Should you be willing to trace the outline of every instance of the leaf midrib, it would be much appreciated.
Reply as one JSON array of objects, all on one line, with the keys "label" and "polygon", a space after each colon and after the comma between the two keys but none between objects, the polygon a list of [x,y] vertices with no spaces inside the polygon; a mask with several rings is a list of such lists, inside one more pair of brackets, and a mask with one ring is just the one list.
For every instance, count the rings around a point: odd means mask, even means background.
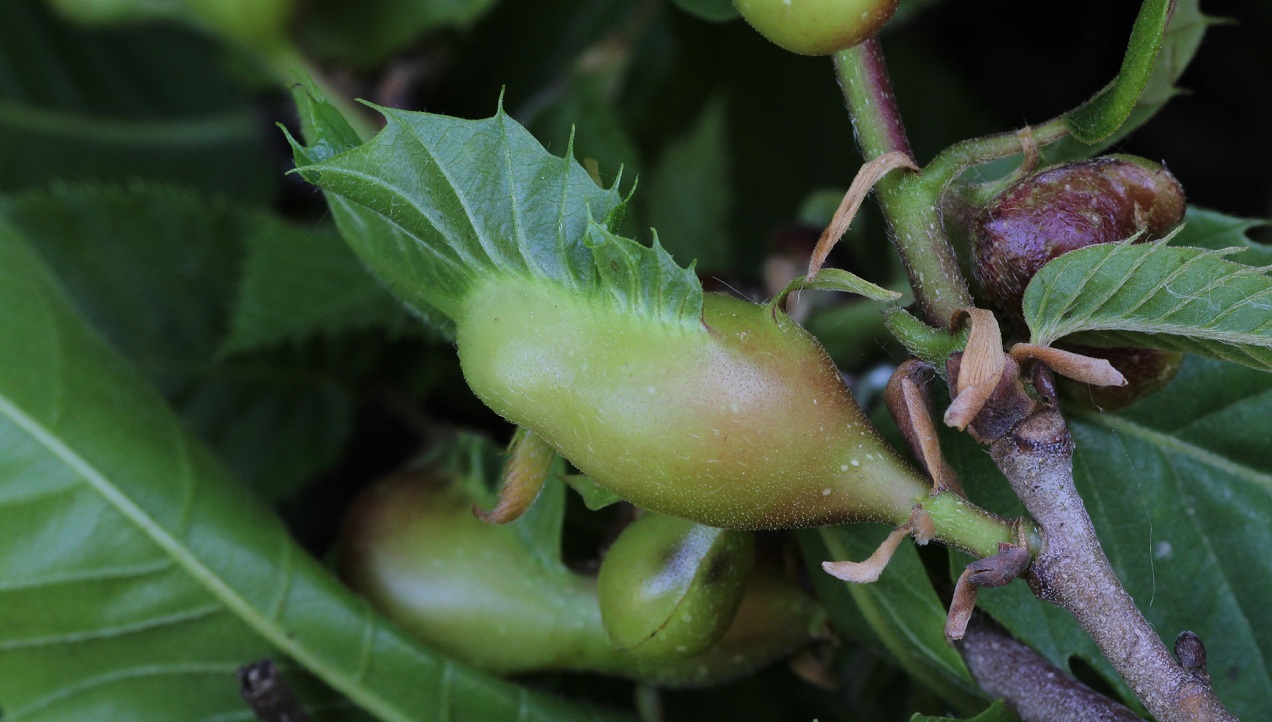
[{"label": "leaf midrib", "polygon": [[402,722],[415,722],[411,718],[375,696],[366,693],[343,674],[312,654],[264,616],[234,589],[228,585],[146,512],[123,493],[99,470],[10,400],[6,394],[0,394],[0,412],[92,487],[112,506],[139,529],[239,618],[273,645],[302,664],[367,710],[384,719]]}]

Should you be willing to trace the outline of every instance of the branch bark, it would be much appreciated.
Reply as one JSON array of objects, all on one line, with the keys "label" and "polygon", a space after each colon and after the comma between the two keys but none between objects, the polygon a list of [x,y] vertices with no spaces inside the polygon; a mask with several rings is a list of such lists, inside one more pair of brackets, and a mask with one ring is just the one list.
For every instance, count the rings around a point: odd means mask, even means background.
[{"label": "branch bark", "polygon": [[1053,404],[1040,404],[1038,409],[990,444],[990,454],[1042,531],[1043,544],[1028,577],[1036,596],[1068,609],[1158,722],[1235,721],[1215,695],[1203,669],[1183,667],[1172,655],[1124,589],[1103,552],[1087,512],[1073,482],[1072,465],[1073,443],[1064,419]]},{"label": "branch bark", "polygon": [[1142,722],[1140,717],[1127,708],[1094,691],[994,625],[982,619],[973,619],[963,638],[957,645],[974,679],[990,696],[1003,699],[1010,710],[1026,722]]}]

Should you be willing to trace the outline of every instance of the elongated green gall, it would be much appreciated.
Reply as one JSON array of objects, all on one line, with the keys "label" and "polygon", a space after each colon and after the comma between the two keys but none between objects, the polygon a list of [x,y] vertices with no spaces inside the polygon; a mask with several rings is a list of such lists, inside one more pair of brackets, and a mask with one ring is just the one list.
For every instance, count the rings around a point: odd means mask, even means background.
[{"label": "elongated green gall", "polygon": [[794,528],[863,520],[903,523],[929,490],[929,483],[906,465],[879,438],[856,405],[827,354],[803,328],[778,311],[724,296],[708,294],[701,323],[691,326],[654,323],[547,285],[500,279],[471,296],[458,321],[458,345],[462,369],[471,388],[488,405],[510,421],[531,428],[591,478],[640,507],[723,528],[752,529]]},{"label": "elongated green gall", "polygon": [[[430,646],[467,663],[500,674],[557,671],[589,672],[629,678],[661,686],[677,687],[710,685],[744,675],[809,641],[821,613],[815,601],[786,578],[780,568],[767,562],[747,571],[739,605],[721,637],[699,653],[670,658],[644,656],[614,646],[602,622],[596,578],[572,572],[561,564],[545,564],[528,549],[512,524],[496,526],[481,522],[470,513],[474,499],[443,470],[433,468],[389,476],[362,494],[347,514],[337,553],[337,565],[342,578],[383,613]],[[638,543],[626,556],[631,561],[658,554],[658,547]]]}]

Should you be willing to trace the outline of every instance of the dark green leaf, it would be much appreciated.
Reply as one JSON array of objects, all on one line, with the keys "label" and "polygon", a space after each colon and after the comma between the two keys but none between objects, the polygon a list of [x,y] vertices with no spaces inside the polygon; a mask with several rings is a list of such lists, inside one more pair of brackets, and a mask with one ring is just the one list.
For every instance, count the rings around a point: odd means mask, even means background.
[{"label": "dark green leaf", "polygon": [[621,43],[610,43],[585,50],[567,72],[567,77],[538,94],[517,113],[522,123],[549,149],[572,148],[576,159],[589,166],[594,162],[599,185],[610,185],[622,177],[624,190],[630,190],[641,170],[639,153],[615,101],[616,92],[621,86],[630,61],[631,48]]},{"label": "dark green leaf", "polygon": [[345,366],[352,360],[347,353],[326,353],[337,358],[314,357],[317,350],[245,355],[226,361],[216,356],[228,328],[230,307],[237,286],[244,238],[277,232],[294,241],[309,234],[308,228],[288,226],[266,215],[206,201],[184,191],[139,185],[126,188],[72,185],[0,201],[0,212],[10,217],[54,270],[83,314],[155,383],[194,430],[218,450],[236,471],[270,499],[284,497],[336,459],[350,430],[353,400],[341,376],[327,368]]},{"label": "dark green leaf", "polygon": [[369,328],[386,329],[395,335],[407,332],[411,321],[397,301],[376,283],[337,234],[326,228],[302,228],[266,218],[246,237],[247,257],[232,317],[230,333],[220,352],[227,353],[279,345],[319,335],[333,335],[348,331]]},{"label": "dark green leaf", "polygon": [[374,0],[352,3],[341,0],[312,0],[306,7],[304,33],[309,44],[321,55],[361,67],[370,67],[384,62],[425,34],[451,28],[467,29],[496,4],[495,0]]},{"label": "dark green leaf", "polygon": [[[630,312],[672,323],[699,324],[703,292],[692,270],[679,268],[656,242],[652,249],[611,233],[601,222],[616,226],[624,206],[614,189],[602,190],[572,158],[555,158],[504,112],[486,120],[472,121],[382,108],[388,126],[369,143],[313,164],[306,148],[295,143],[300,174],[346,204],[333,202],[333,211],[343,234],[366,264],[387,283],[390,289],[425,315],[437,311],[453,319],[464,299],[490,278],[511,277],[562,285]],[[372,235],[370,229],[395,228],[393,235]],[[321,104],[321,100],[305,95],[301,103]],[[327,132],[321,125],[318,130],[318,144]]]},{"label": "dark green leaf", "polygon": [[1264,220],[1241,218],[1206,209],[1190,206],[1188,210],[1183,228],[1170,242],[1174,245],[1220,250],[1238,248],[1243,250],[1232,255],[1230,259],[1249,265],[1272,265],[1272,245],[1255,241],[1249,238],[1248,232],[1257,228],[1266,228],[1270,223]]},{"label": "dark green leaf", "polygon": [[0,433],[4,461],[0,466],[0,563],[6,571],[0,594],[0,705],[7,719],[84,719],[193,720],[248,717],[232,681],[236,665],[267,655],[285,655],[382,720],[581,720],[595,717],[594,712],[490,678],[426,651],[375,614],[289,539],[285,531],[182,426],[143,377],[86,326],[16,228],[0,224]]},{"label": "dark green leaf", "polygon": [[1106,346],[1146,346],[1191,352],[1244,364],[1263,370],[1272,370],[1272,280],[1265,269],[1227,261],[1229,252],[1170,246],[1165,241],[1148,244],[1102,244],[1067,253],[1045,265],[1031,280],[1022,303],[1033,343],[1047,345],[1065,336],[1075,341]]},{"label": "dark green leaf", "polygon": [[713,22],[726,22],[738,19],[740,16],[731,0],[673,0],[674,4],[683,11],[701,19]]},{"label": "dark green leaf", "polygon": [[[858,524],[799,531],[800,538],[814,585],[836,624],[850,634],[865,621],[870,633],[905,671],[960,708],[966,710],[980,709],[983,703],[961,657],[944,636],[946,609],[937,595],[912,544],[906,542],[901,545],[878,581],[870,584],[847,583],[830,576],[820,568],[820,562],[830,560],[861,560],[870,556],[889,529],[884,524]],[[846,597],[851,601],[845,605],[835,601]],[[853,609],[859,610],[860,618],[854,618]]]},{"label": "dark green leaf", "polygon": [[699,267],[708,272],[737,271],[736,259],[731,247],[729,234],[731,198],[728,162],[729,147],[725,123],[726,117],[724,99],[717,98],[708,103],[694,126],[686,136],[674,140],[664,151],[651,175],[649,202],[649,221],[658,230],[660,241],[672,256],[683,263],[696,260]]},{"label": "dark green leaf", "polygon": [[1134,25],[1124,60],[1118,75],[1111,83],[1082,105],[1065,115],[1065,121],[1071,133],[1082,143],[1092,144],[1111,136],[1130,116],[1141,94],[1148,83],[1172,13],[1172,0],[1144,0]]},{"label": "dark green leaf", "polygon": [[8,0],[0,5],[0,190],[7,191],[45,183],[51,179],[122,179],[136,177],[179,181],[206,191],[259,200],[270,196],[280,174],[265,144],[264,130],[246,100],[217,69],[217,50],[206,38],[170,27],[94,31],[68,25],[49,16],[43,5],[35,0]]}]

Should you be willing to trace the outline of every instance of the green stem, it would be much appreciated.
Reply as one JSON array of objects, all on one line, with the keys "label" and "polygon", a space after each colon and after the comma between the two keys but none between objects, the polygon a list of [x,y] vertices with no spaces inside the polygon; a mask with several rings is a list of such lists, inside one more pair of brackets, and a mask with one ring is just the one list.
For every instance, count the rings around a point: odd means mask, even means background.
[{"label": "green stem", "polygon": [[[942,191],[964,171],[976,165],[1023,152],[1022,140],[1017,130],[963,141],[947,147],[924,168],[920,176],[922,182],[934,196]],[[1040,147],[1053,143],[1069,135],[1067,126],[1062,118],[1055,118],[1041,125],[1029,128],[1029,132],[1035,144]]]},{"label": "green stem", "polygon": [[[958,494],[946,491],[939,493],[920,504],[931,520],[936,530],[935,539],[980,558],[985,558],[999,553],[998,543],[1014,544],[1018,541],[1017,530],[1021,520],[1010,521],[997,516],[974,505]],[[1029,528],[1029,545],[1033,554],[1037,554],[1041,546],[1037,533]]]},{"label": "green stem", "polygon": [[[920,314],[929,324],[948,329],[955,310],[972,306],[973,302],[943,228],[936,198],[916,174],[892,173],[880,180],[876,188],[880,204],[915,294]],[[868,161],[889,152],[900,152],[913,157],[895,101],[879,41],[876,37],[834,55],[835,68],[863,157]]]}]

